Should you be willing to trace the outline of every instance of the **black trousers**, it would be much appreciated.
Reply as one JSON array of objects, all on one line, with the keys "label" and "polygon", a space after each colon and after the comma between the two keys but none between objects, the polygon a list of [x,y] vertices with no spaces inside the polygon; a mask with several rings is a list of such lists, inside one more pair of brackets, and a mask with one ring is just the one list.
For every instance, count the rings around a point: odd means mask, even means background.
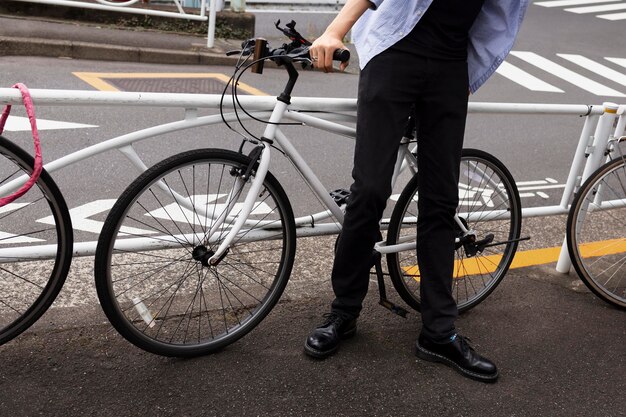
[{"label": "black trousers", "polygon": [[373,247],[379,236],[379,223],[391,192],[391,179],[399,145],[412,105],[415,105],[418,128],[418,177],[419,190],[417,238],[422,322],[422,335],[434,341],[444,340],[455,333],[454,322],[458,314],[456,304],[451,293],[454,258],[454,215],[458,202],[458,187],[459,169],[468,103],[468,75],[466,62],[436,60],[407,53],[392,48],[373,58],[361,72],[358,95],[357,133],[351,193],[332,271],[332,283],[336,298],[332,304],[332,310],[358,315],[368,289]]}]

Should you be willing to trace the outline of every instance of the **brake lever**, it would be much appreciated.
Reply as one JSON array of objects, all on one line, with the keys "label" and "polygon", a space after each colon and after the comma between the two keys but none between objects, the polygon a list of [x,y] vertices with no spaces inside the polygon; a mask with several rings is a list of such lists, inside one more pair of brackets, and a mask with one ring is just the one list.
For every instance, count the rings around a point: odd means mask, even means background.
[{"label": "brake lever", "polygon": [[231,50],[226,52],[226,56],[230,56],[234,55],[241,54],[244,56],[247,56],[253,54],[255,50],[255,46],[256,42],[255,39],[249,39],[242,42],[241,47],[243,49],[237,50]]}]

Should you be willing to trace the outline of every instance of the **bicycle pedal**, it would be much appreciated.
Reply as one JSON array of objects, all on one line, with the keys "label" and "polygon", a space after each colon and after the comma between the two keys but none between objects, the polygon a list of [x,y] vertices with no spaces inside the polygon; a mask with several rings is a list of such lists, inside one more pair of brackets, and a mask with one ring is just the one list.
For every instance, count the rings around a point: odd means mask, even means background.
[{"label": "bicycle pedal", "polygon": [[379,304],[391,311],[393,313],[404,318],[407,318],[408,311],[405,309],[393,303],[386,299],[380,299]]},{"label": "bicycle pedal", "polygon": [[346,204],[348,199],[350,195],[350,191],[345,189],[337,189],[329,193],[330,195],[338,206],[340,206]]}]

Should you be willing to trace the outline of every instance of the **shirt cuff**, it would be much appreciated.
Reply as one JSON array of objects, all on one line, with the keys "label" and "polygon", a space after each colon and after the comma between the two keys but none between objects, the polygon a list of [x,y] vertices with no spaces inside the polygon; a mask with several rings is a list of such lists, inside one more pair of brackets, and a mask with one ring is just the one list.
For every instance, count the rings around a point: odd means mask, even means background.
[{"label": "shirt cuff", "polygon": [[370,4],[370,9],[375,10],[381,5],[384,0],[369,0]]}]

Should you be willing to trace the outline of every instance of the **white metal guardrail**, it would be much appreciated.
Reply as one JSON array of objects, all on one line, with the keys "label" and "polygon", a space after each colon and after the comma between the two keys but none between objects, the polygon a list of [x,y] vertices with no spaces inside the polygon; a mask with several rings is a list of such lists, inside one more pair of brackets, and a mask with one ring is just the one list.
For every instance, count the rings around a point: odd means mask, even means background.
[{"label": "white metal guardrail", "polygon": [[[155,93],[112,92],[33,89],[31,93],[34,104],[38,106],[112,106],[185,108],[185,116],[180,120],[128,133],[77,151],[44,165],[48,172],[53,172],[74,163],[117,148],[141,171],[148,168],[130,146],[134,143],[168,133],[196,127],[222,124],[222,117],[218,114],[198,117],[198,109],[218,109],[221,101],[221,95]],[[558,205],[525,208],[521,211],[524,217],[548,216],[568,213],[570,201],[577,187],[604,162],[607,143],[612,138],[618,138],[625,134],[626,122],[626,106],[609,103],[597,105],[503,103],[473,103],[469,104],[469,113],[495,114],[556,115],[584,116],[585,120],[568,176],[561,201]],[[328,114],[327,120],[354,123],[356,110],[356,99],[293,97],[292,108],[304,111],[338,112]],[[277,99],[271,96],[239,96],[239,103],[256,116],[269,115]],[[0,105],[10,104],[15,105],[23,103],[20,92],[11,88],[0,88]],[[75,243],[75,255],[90,255],[95,251],[95,242]],[[570,264],[565,245],[556,268],[561,272],[568,272]],[[348,136],[354,136],[354,129],[347,126],[342,129],[333,128],[333,132]],[[233,105],[229,99],[223,101],[225,109]],[[226,114],[227,121],[235,120],[234,114]],[[317,117],[326,118],[318,113]]]},{"label": "white metal guardrail", "polygon": [[[177,12],[166,11],[146,8],[129,7],[139,2],[139,0],[129,0],[121,2],[117,2],[110,0],[95,0],[99,3],[92,3],[76,0],[13,0],[21,2],[44,4],[52,6],[61,6],[81,8],[95,10],[115,11],[119,12],[176,18],[199,21],[208,21],[208,26],[207,47],[212,48],[214,44],[216,12],[221,10],[223,6],[223,0],[199,0],[200,6],[197,10],[199,14],[192,13],[188,13],[181,2],[182,0],[171,0],[176,6],[178,10]],[[232,0],[234,8],[240,2],[245,0]],[[208,16],[205,12],[209,10]]]},{"label": "white metal guardrail", "polygon": [[152,0],[153,5],[174,4],[178,11],[168,11],[151,9],[149,4],[144,4],[142,8],[132,7],[142,0],[95,0],[97,3],[78,0],[13,0],[19,2],[45,4],[52,6],[60,6],[109,11],[184,19],[198,21],[208,21],[207,47],[212,48],[215,42],[216,13],[226,6],[236,12],[245,12],[248,4],[251,11],[291,10],[301,12],[309,11],[328,12],[338,11],[345,4],[345,0],[314,0],[310,1],[302,0]]},{"label": "white metal guardrail", "polygon": [[[245,0],[245,10],[250,11],[281,10],[282,11],[316,11],[335,12],[340,10],[345,3],[345,0]],[[234,10],[239,0],[226,0],[227,5],[231,4]]]}]

